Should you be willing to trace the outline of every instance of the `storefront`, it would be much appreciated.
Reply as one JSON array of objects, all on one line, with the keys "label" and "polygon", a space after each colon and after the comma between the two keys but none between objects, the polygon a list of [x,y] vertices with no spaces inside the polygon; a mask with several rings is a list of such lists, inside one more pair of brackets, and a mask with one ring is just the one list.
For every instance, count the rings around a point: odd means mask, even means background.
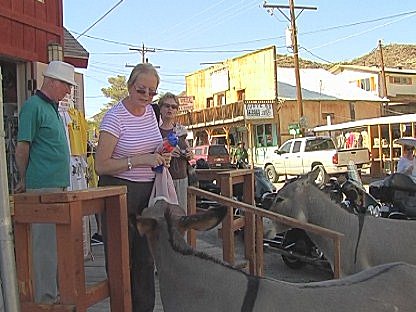
[{"label": "storefront", "polygon": [[367,147],[370,151],[372,160],[371,173],[374,176],[382,176],[390,173],[395,172],[398,161],[402,153],[402,146],[395,142],[401,137],[415,137],[416,131],[416,114],[404,114],[406,115],[390,116],[359,120],[345,123],[315,127],[313,130],[318,134],[326,134],[332,136],[339,143],[338,137],[353,133],[356,138],[358,133],[363,134],[363,147]]}]

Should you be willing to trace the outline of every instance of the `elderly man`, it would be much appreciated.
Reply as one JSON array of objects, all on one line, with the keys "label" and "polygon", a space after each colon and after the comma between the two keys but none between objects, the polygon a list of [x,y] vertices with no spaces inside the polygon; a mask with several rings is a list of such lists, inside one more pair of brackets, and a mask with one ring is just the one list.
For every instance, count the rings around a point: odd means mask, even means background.
[{"label": "elderly man", "polygon": [[[71,86],[76,85],[74,78],[74,66],[58,61],[51,61],[44,73],[44,80],[41,88],[25,102],[20,112],[16,151],[16,162],[19,174],[19,181],[15,189],[15,193],[28,192],[49,192],[65,190],[70,181],[70,172],[69,165],[70,155],[64,125],[58,112],[59,101],[71,92]],[[35,299],[36,303],[53,303],[58,300],[57,277],[56,229],[54,224],[32,224],[32,253],[34,271]]]}]

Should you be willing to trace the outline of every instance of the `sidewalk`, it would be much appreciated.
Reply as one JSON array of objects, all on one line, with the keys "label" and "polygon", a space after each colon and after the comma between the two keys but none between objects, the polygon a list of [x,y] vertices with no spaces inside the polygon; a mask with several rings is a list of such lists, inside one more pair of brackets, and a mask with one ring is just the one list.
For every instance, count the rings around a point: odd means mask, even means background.
[{"label": "sidewalk", "polygon": [[[86,280],[87,286],[101,281],[106,278],[103,245],[98,245],[96,246],[92,246],[92,254],[90,260],[85,261],[85,268]],[[86,311],[90,312],[106,312],[110,311],[110,307],[109,298],[100,302],[91,307]],[[160,298],[158,280],[156,277],[156,303],[155,307],[154,312],[163,312],[163,309]]]}]

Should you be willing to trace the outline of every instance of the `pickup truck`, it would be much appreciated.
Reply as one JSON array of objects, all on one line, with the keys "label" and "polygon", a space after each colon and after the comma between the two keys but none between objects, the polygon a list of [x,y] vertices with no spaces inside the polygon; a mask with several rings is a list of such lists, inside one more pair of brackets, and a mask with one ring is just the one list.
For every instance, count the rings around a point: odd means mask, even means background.
[{"label": "pickup truck", "polygon": [[359,168],[366,168],[371,164],[370,153],[367,148],[358,148],[337,150],[331,137],[317,136],[306,137],[291,139],[282,144],[280,148],[276,150],[272,156],[266,158],[263,166],[267,176],[271,182],[278,182],[279,176],[296,175],[304,174],[310,171],[316,166],[322,166],[329,175],[339,175],[347,173],[347,166],[351,161]]}]

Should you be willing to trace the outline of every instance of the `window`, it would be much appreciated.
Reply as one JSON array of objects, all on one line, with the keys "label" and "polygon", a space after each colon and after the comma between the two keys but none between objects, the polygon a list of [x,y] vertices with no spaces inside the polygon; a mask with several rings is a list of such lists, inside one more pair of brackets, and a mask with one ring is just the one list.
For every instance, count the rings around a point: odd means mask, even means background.
[{"label": "window", "polygon": [[218,106],[223,105],[227,104],[226,103],[225,94],[218,94],[217,99],[218,100],[217,103]]},{"label": "window", "polygon": [[301,142],[302,141],[295,141],[293,147],[292,153],[296,153],[300,152]]},{"label": "window", "polygon": [[208,98],[207,98],[206,102],[206,106],[207,108],[215,106],[213,105],[214,103],[214,101],[212,97]]},{"label": "window", "polygon": [[333,141],[331,139],[327,138],[316,138],[318,139],[310,140],[309,140],[306,142],[305,151],[309,152],[312,151],[319,151],[331,149],[335,149],[335,145]]},{"label": "window", "polygon": [[283,153],[289,153],[290,151],[290,147],[291,149],[292,142],[287,142],[283,144],[279,150]]},{"label": "window", "polygon": [[245,89],[241,90],[238,90],[237,93],[237,100],[240,101],[244,101],[245,99]]},{"label": "window", "polygon": [[209,156],[224,155],[228,155],[228,152],[225,146],[223,145],[212,145],[209,147],[208,154]]},{"label": "window", "polygon": [[255,143],[257,147],[276,146],[277,144],[276,126],[271,124],[264,124],[262,125],[257,125],[256,128],[256,136],[257,140]]},{"label": "window", "polygon": [[361,90],[362,89],[368,91],[372,90],[371,89],[370,79],[368,78],[364,78],[366,79],[360,79],[359,81]]},{"label": "window", "polygon": [[389,82],[392,84],[408,85],[412,85],[412,79],[411,77],[397,76],[390,76],[389,78]]}]

